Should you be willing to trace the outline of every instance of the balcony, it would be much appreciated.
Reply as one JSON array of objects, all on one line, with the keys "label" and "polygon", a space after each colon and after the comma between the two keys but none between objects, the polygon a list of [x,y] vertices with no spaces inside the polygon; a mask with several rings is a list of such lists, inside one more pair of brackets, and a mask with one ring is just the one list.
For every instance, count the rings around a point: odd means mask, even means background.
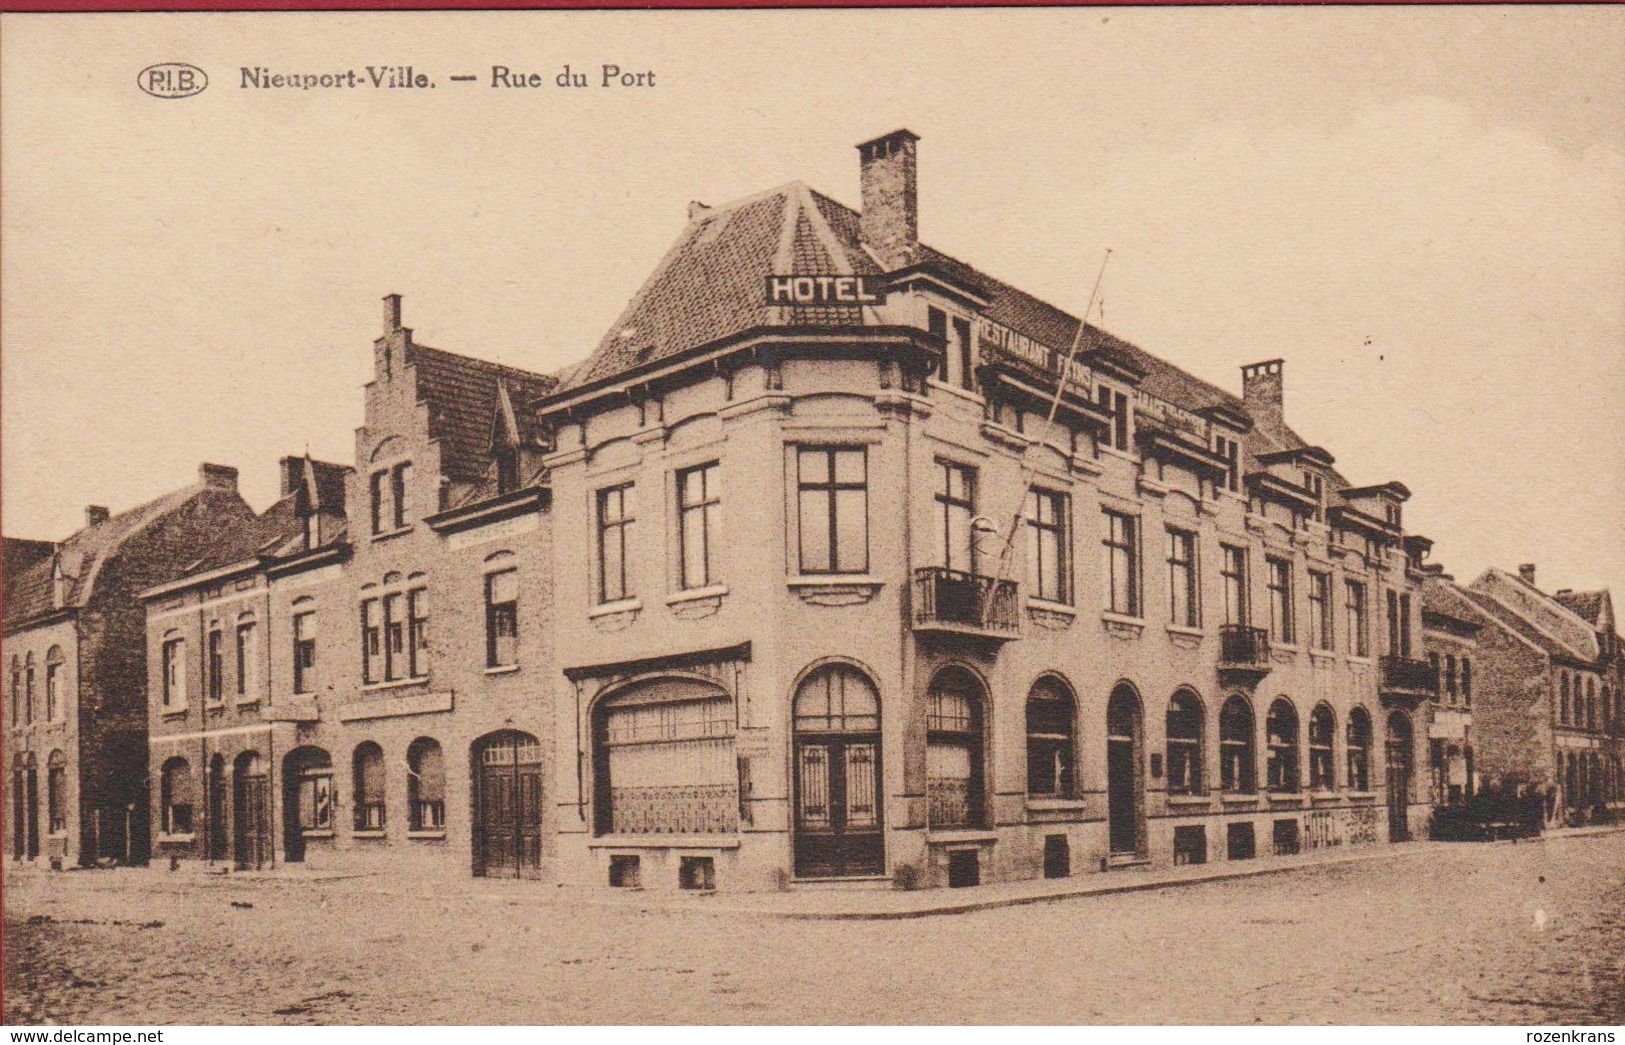
[{"label": "balcony", "polygon": [[914,587],[914,625],[916,632],[959,635],[1002,641],[1018,637],[1020,624],[1018,586],[1014,581],[940,567],[925,567],[915,570]]},{"label": "balcony", "polygon": [[1222,679],[1228,682],[1255,683],[1271,670],[1270,644],[1267,629],[1242,625],[1227,624],[1220,627],[1220,655],[1218,669]]},{"label": "balcony", "polygon": [[1379,664],[1380,670],[1379,691],[1382,701],[1415,706],[1425,700],[1435,699],[1437,694],[1437,674],[1431,662],[1394,655],[1385,655],[1380,658]]}]

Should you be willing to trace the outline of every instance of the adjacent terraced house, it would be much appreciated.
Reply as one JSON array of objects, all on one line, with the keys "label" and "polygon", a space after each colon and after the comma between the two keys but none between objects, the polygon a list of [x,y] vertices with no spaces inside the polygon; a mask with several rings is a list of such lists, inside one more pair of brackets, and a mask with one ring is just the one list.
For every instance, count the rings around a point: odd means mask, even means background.
[{"label": "adjacent terraced house", "polygon": [[7,670],[5,753],[9,784],[6,844],[13,859],[62,867],[93,864],[100,860],[142,861],[148,853],[146,640],[143,610],[136,593],[178,575],[210,548],[217,535],[254,514],[237,492],[237,471],[227,466],[203,464],[197,483],[115,516],[102,506],[87,507],[85,527],[61,542],[6,539],[3,659]]}]

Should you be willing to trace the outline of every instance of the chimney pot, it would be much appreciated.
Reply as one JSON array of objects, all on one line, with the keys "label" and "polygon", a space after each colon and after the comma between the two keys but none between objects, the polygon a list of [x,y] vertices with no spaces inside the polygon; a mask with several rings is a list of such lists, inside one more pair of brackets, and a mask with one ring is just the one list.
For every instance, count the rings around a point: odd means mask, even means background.
[{"label": "chimney pot", "polygon": [[918,255],[917,144],[919,137],[906,129],[900,129],[859,145],[862,206],[860,217],[860,239],[888,269],[904,268],[915,261]]},{"label": "chimney pot", "polygon": [[231,466],[209,463],[202,463],[199,469],[199,482],[207,488],[225,490],[236,493],[239,473],[237,468]]},{"label": "chimney pot", "polygon": [[383,332],[386,336],[402,329],[402,296],[397,293],[386,295],[383,299]]},{"label": "chimney pot", "polygon": [[1536,565],[1532,563],[1519,564],[1518,571],[1521,580],[1532,587],[1535,587],[1536,575]]},{"label": "chimney pot", "polygon": [[101,505],[90,505],[85,508],[86,527],[95,526],[108,521],[110,517],[110,512],[108,507]]}]

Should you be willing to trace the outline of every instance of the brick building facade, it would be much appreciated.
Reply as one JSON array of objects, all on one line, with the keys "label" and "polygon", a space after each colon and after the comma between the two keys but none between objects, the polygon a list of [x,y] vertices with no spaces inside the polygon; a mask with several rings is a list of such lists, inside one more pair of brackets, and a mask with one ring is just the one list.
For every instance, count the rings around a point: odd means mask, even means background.
[{"label": "brick building facade", "polygon": [[115,516],[99,505],[87,509],[86,527],[59,543],[5,539],[5,636],[0,651],[6,665],[5,752],[8,792],[5,845],[13,859],[59,867],[94,864],[97,860],[140,861],[148,851],[145,626],[138,591],[179,574],[210,547],[216,536],[254,514],[237,492],[235,468],[204,464],[197,483]]}]

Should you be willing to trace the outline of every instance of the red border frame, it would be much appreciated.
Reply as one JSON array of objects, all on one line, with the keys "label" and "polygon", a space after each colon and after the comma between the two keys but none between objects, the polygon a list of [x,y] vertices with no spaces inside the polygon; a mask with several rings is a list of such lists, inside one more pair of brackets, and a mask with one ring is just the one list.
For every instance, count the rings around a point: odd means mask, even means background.
[{"label": "red border frame", "polygon": [[661,10],[961,8],[1040,7],[1059,8],[1081,6],[1145,7],[1278,6],[1318,7],[1323,6],[1597,6],[1621,3],[1625,0],[1132,0],[1126,3],[1121,0],[0,0],[0,12],[21,13],[204,12],[293,11],[536,10]]}]

